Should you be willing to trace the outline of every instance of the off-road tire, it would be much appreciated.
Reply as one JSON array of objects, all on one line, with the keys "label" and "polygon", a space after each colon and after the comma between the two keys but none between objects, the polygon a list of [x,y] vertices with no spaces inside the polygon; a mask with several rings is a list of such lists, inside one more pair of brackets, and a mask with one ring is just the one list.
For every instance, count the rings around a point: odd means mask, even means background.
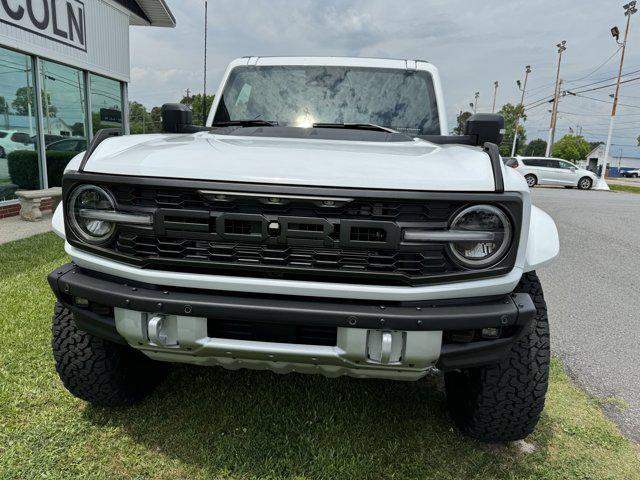
[{"label": "off-road tire", "polygon": [[512,347],[508,355],[498,364],[445,373],[445,384],[450,414],[460,429],[469,436],[485,442],[502,442],[523,439],[533,431],[539,420],[544,404],[547,389],[550,358],[550,342],[547,309],[539,279],[534,272],[524,274],[515,292],[530,294],[536,307],[536,314],[531,323]]},{"label": "off-road tire", "polygon": [[80,330],[76,325],[71,312],[56,301],[53,318],[52,333],[52,346],[56,370],[66,389],[75,396],[98,406],[111,407],[135,404],[143,400],[165,378],[167,367],[163,364],[152,360],[130,347],[110,342]]},{"label": "off-road tire", "polygon": [[536,176],[532,174],[529,174],[525,175],[525,180],[526,180],[529,187],[529,188],[533,188],[534,187],[538,184],[538,180]]},{"label": "off-road tire", "polygon": [[590,190],[593,185],[593,181],[588,177],[583,177],[579,180],[578,184],[578,188],[581,190]]}]

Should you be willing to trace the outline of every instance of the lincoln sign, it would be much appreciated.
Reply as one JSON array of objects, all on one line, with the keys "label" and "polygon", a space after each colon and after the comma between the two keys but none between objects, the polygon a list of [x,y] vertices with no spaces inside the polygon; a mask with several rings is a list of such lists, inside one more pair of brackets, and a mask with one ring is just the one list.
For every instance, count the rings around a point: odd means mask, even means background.
[{"label": "lincoln sign", "polygon": [[86,37],[85,8],[84,3],[78,0],[0,0],[0,22],[5,23],[81,50],[86,51]]}]

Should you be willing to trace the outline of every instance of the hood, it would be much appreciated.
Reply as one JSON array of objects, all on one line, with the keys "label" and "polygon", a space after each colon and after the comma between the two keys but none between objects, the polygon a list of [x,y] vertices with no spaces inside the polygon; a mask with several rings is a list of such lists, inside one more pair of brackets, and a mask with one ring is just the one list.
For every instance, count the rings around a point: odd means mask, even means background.
[{"label": "hood", "polygon": [[84,168],[86,172],[136,176],[292,185],[382,189],[449,191],[494,191],[494,180],[489,156],[477,148],[455,145],[438,145],[420,140],[401,142],[374,142],[280,138],[268,138],[220,135],[202,132],[191,135],[138,135],[110,138],[101,143],[91,156]]}]

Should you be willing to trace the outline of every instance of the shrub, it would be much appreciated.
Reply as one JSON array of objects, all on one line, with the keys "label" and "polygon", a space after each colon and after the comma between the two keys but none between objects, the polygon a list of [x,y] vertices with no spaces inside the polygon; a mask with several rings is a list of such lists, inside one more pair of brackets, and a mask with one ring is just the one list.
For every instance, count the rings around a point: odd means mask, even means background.
[{"label": "shrub", "polygon": [[[8,167],[11,180],[14,184],[18,185],[19,189],[32,190],[40,188],[38,160],[38,155],[36,151],[24,150],[19,150],[10,153],[8,156]],[[79,152],[68,152],[46,151],[47,163],[47,175],[49,186],[58,186],[62,184],[62,176],[67,163]]]},{"label": "shrub", "polygon": [[13,183],[19,186],[20,189],[31,190],[39,188],[39,180],[38,157],[36,151],[19,150],[7,154],[9,175]]}]

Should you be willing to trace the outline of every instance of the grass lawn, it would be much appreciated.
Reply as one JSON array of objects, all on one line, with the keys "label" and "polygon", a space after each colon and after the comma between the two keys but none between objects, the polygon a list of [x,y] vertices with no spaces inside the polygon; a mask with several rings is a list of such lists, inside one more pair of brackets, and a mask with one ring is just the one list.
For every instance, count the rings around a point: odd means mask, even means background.
[{"label": "grass lawn", "polygon": [[0,246],[0,479],[134,478],[139,479],[211,478],[365,479],[640,479],[640,449],[622,437],[593,401],[572,384],[557,361],[553,363],[547,405],[538,430],[526,441],[536,447],[531,454],[521,444],[487,445],[464,438],[454,429],[446,412],[445,401],[438,376],[416,383],[333,379],[295,374],[284,376],[263,372],[231,372],[216,368],[176,367],[165,384],[149,400],[134,408],[110,410],[92,407],[68,394],[57,379],[50,350],[50,317],[54,300],[44,276],[66,259],[61,242],[52,233]]},{"label": "grass lawn", "polygon": [[609,186],[612,191],[616,191],[632,193],[640,194],[640,186],[631,185],[609,184]]}]

